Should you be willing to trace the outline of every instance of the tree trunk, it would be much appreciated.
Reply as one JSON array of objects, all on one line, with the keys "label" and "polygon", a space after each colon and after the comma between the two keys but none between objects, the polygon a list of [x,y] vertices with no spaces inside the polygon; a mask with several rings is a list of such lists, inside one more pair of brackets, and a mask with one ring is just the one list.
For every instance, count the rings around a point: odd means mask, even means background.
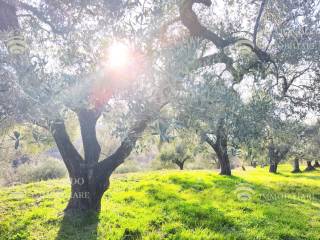
[{"label": "tree trunk", "polygon": [[316,168],[312,165],[312,161],[307,161],[307,169],[306,167],[305,171],[314,171],[315,169]]},{"label": "tree trunk", "polygon": [[269,148],[268,146],[269,154],[269,164],[270,162],[269,171],[271,173],[277,173],[278,161],[276,156],[276,152],[275,147],[273,143],[270,143]]},{"label": "tree trunk", "polygon": [[101,200],[104,193],[109,187],[109,180],[108,178],[101,180],[96,179],[90,180],[84,176],[85,177],[71,177],[71,195],[67,206],[66,211],[85,211],[92,210],[98,212],[101,210]]},{"label": "tree trunk", "polygon": [[184,168],[184,163],[179,163],[178,165],[180,170],[183,170]]},{"label": "tree trunk", "polygon": [[224,126],[223,120],[220,120],[219,124],[216,138],[217,138],[216,142],[215,142],[206,135],[205,134],[205,139],[207,143],[211,146],[216,153],[217,155],[220,167],[220,175],[232,176],[231,175],[231,167],[227,152],[227,145],[228,141]]},{"label": "tree trunk", "polygon": [[316,168],[320,168],[320,164],[319,161],[315,161],[314,167]]},{"label": "tree trunk", "polygon": [[224,175],[231,176],[231,167],[227,152],[227,148],[225,148],[221,149],[221,147],[215,146],[214,147],[210,144],[215,152],[216,152],[218,159],[218,166],[220,166],[220,175]]},{"label": "tree trunk", "polygon": [[257,162],[255,161],[251,161],[251,166],[254,168],[258,167],[257,166]]},{"label": "tree trunk", "polygon": [[225,149],[218,153],[217,151],[217,153],[221,168],[220,169],[220,175],[224,175],[231,176],[231,168],[229,159],[227,153],[227,149]]},{"label": "tree trunk", "polygon": [[270,162],[269,172],[272,173],[277,173],[278,163],[274,162],[273,162],[271,164]]},{"label": "tree trunk", "polygon": [[71,182],[71,195],[67,207],[64,211],[100,211],[101,207],[101,200],[104,193],[109,188],[109,179],[114,170],[124,162],[133,149],[137,140],[147,126],[151,118],[147,117],[137,122],[129,131],[127,136],[115,152],[105,159],[99,162],[101,149],[96,137],[96,132],[95,128],[97,120],[99,119],[100,113],[94,110],[81,109],[78,113],[84,152],[84,159],[78,152],[72,143],[67,132],[63,120],[52,123],[50,129],[63,160],[67,168]]},{"label": "tree trunk", "polygon": [[301,173],[300,166],[299,158],[295,158],[294,161],[294,167],[292,173]]}]

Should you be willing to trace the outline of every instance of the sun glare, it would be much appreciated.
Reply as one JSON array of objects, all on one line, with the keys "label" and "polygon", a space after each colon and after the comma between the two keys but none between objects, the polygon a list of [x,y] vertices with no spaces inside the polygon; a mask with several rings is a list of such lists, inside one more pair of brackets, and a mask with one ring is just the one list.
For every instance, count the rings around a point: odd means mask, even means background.
[{"label": "sun glare", "polygon": [[120,69],[125,67],[129,64],[130,58],[130,50],[128,46],[123,43],[121,43],[117,42],[119,43],[114,43],[109,47],[108,52],[108,64],[110,68],[115,69]]}]

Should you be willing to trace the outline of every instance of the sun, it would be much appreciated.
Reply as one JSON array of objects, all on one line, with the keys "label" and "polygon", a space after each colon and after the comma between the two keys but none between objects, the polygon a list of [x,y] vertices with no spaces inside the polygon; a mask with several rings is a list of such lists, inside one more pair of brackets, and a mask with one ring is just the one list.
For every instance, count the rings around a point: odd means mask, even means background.
[{"label": "sun", "polygon": [[125,44],[120,42],[114,42],[108,49],[108,65],[111,69],[118,70],[119,70],[128,66],[130,62],[131,56],[129,47]]}]

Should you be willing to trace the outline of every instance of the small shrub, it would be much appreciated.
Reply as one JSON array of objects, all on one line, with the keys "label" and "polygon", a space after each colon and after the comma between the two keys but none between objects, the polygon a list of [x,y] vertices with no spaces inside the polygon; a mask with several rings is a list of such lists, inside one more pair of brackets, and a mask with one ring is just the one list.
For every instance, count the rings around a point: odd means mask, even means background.
[{"label": "small shrub", "polygon": [[16,174],[16,178],[20,181],[18,182],[25,183],[34,182],[44,180],[60,178],[64,177],[66,174],[66,169],[62,161],[52,158],[46,158],[48,159],[43,159],[37,164],[26,164],[22,165],[17,169]]}]

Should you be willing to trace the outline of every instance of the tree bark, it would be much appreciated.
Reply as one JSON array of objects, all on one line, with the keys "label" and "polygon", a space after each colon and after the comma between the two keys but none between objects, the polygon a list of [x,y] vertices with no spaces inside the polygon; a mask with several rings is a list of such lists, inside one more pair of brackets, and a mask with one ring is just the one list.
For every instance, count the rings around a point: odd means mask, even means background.
[{"label": "tree bark", "polygon": [[220,175],[232,176],[231,175],[231,167],[227,151],[227,145],[228,141],[226,133],[224,128],[224,124],[223,120],[220,120],[218,125],[218,129],[216,137],[216,142],[215,142],[206,135],[205,136],[205,140],[213,149],[216,152],[220,166]]},{"label": "tree bark", "polygon": [[312,161],[307,161],[307,169],[306,167],[305,171],[312,171],[316,170],[314,166],[312,165]]},{"label": "tree bark", "polygon": [[316,168],[320,168],[320,164],[319,161],[315,161],[314,167]]},{"label": "tree bark", "polygon": [[101,151],[101,148],[98,142],[96,134],[96,124],[97,122],[100,117],[100,112],[95,110],[89,109],[82,109],[77,113],[80,125],[82,139],[84,152],[84,159],[87,165],[88,164],[93,163],[97,163],[99,159]]},{"label": "tree bark", "polygon": [[293,173],[300,173],[303,171],[300,170],[300,166],[299,159],[297,158],[295,158],[294,163],[294,168],[292,172]]},{"label": "tree bark", "polygon": [[218,154],[218,158],[221,166],[220,175],[232,176],[231,175],[231,168],[229,159],[226,151],[227,151],[226,149],[222,149],[219,153],[217,151],[216,153]]}]

